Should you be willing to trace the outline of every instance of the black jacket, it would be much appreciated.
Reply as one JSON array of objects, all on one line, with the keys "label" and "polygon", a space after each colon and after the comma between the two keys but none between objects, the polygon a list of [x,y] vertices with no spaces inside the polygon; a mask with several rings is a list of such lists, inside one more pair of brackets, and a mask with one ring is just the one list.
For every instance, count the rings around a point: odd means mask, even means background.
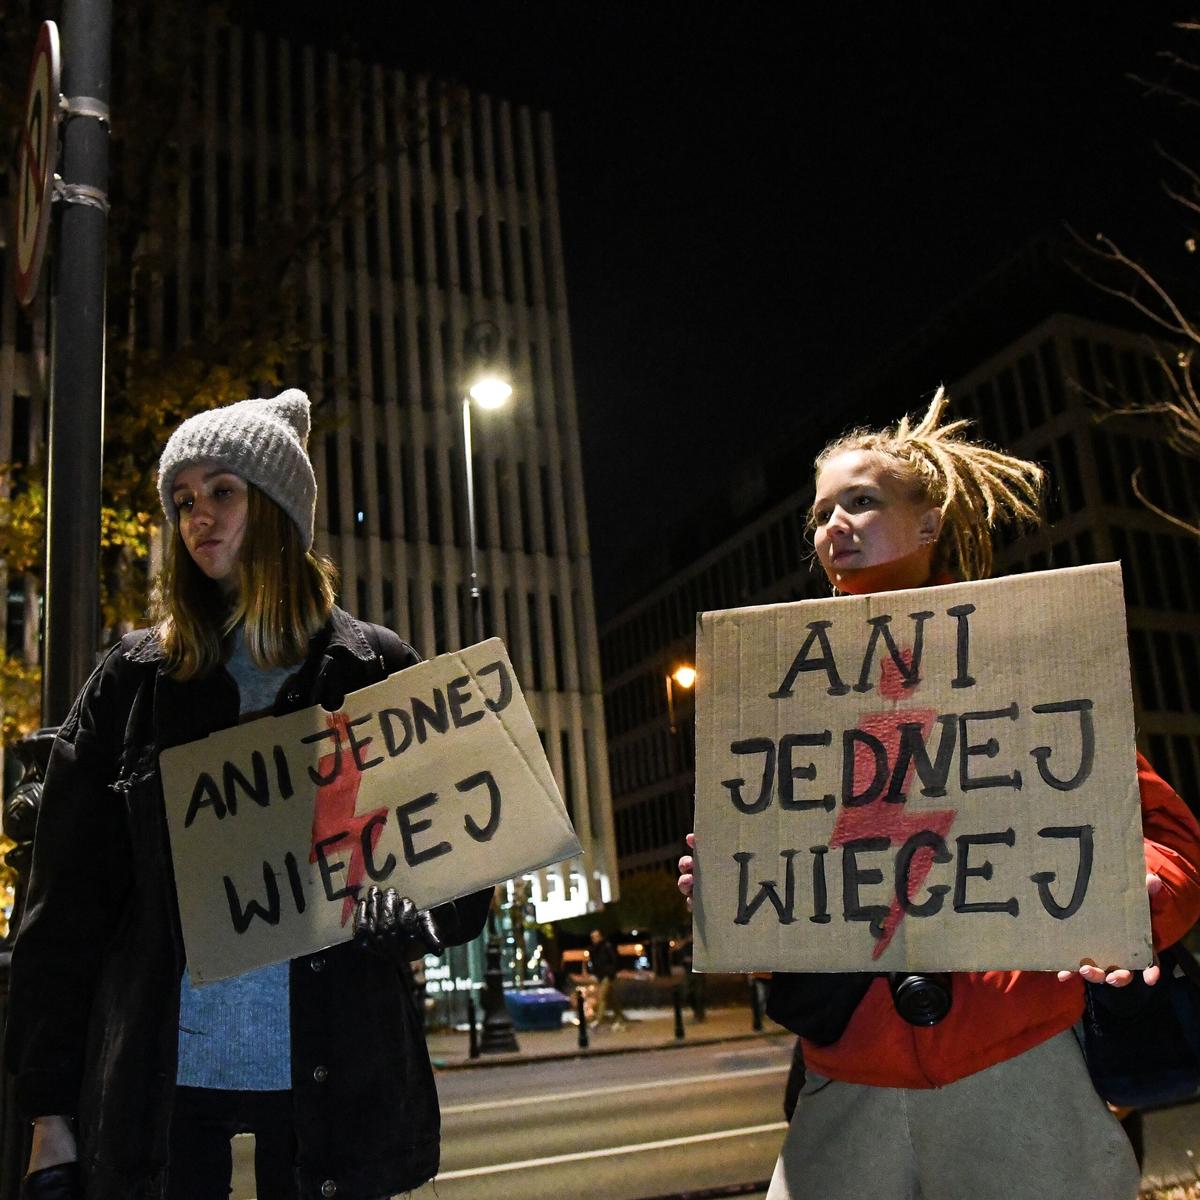
[{"label": "black jacket", "polygon": [[[17,1102],[24,1115],[77,1114],[79,1149],[88,1200],[162,1197],[176,1072],[179,983],[185,960],[157,762],[157,752],[236,724],[239,710],[237,687],[225,669],[186,684],[167,677],[157,636],[143,630],[127,636],[107,654],[82,691],[54,743],[39,816],[26,912],[13,954],[6,1058],[17,1074]],[[431,1069],[406,970],[348,943],[290,963],[293,1100],[301,1197],[363,1200],[411,1190],[437,1174],[440,1118]],[[387,629],[364,625],[337,608],[298,671],[283,684],[273,710],[276,716],[320,702],[334,710],[345,695],[421,660],[415,651]],[[487,889],[435,910],[449,943],[463,943],[481,932],[493,891]]]}]

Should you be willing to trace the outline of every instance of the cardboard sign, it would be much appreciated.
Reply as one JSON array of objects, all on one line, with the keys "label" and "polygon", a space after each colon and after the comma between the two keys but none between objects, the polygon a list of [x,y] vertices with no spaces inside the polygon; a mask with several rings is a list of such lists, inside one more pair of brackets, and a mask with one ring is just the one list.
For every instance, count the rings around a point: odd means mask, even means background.
[{"label": "cardboard sign", "polygon": [[334,715],[319,706],[286,716],[259,719],[161,753],[160,763],[184,937],[192,982],[203,984],[350,939],[356,893],[372,883],[393,887],[424,909],[575,855],[581,850],[502,642],[492,639],[394,674],[347,697]]},{"label": "cardboard sign", "polygon": [[1111,564],[939,587],[701,614],[697,629],[696,967],[709,971],[919,971],[1074,968],[1086,957],[1104,966],[1145,967],[1152,959],[1120,566]]}]

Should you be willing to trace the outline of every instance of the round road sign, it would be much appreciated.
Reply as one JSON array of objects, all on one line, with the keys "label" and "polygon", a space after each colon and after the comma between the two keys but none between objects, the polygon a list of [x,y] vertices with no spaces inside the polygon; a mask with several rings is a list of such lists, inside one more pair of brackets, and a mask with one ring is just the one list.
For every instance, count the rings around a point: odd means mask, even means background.
[{"label": "round road sign", "polygon": [[14,261],[16,292],[20,303],[27,306],[35,296],[46,242],[57,148],[57,134],[61,62],[58,30],[54,21],[46,21],[41,26],[32,62],[27,95],[26,116],[20,139]]}]

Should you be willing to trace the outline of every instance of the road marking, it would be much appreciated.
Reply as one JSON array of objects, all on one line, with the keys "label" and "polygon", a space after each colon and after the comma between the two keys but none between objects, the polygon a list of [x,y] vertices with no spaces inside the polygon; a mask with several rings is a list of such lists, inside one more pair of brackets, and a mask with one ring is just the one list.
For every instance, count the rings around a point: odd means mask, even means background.
[{"label": "road marking", "polygon": [[739,1078],[769,1074],[782,1074],[791,1069],[789,1065],[753,1068],[742,1071],[712,1073],[694,1076],[616,1085],[605,1087],[512,1098],[499,1097],[490,1101],[456,1105],[442,1106],[441,1111],[443,1116],[480,1111],[492,1110],[502,1104],[504,1108],[601,1096],[626,1092],[694,1084],[715,1082]]},{"label": "road marking", "polygon": [[734,1137],[749,1136],[780,1131],[787,1128],[787,1122],[781,1121],[762,1125],[673,1138],[588,1151],[583,1151],[527,1160],[438,1173],[437,1182],[587,1160],[639,1152],[671,1148]]}]

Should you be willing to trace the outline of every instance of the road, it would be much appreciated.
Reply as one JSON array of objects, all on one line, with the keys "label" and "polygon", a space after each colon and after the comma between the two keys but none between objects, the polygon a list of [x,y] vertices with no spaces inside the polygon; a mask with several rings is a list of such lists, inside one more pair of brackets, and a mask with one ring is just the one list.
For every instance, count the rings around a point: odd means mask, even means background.
[{"label": "road", "polygon": [[[784,1133],[780,1103],[790,1057],[790,1038],[765,1040],[441,1073],[437,1078],[443,1113],[443,1169],[436,1182],[411,1194],[417,1200],[495,1200],[496,1195],[520,1195],[523,1200],[558,1200],[583,1192],[600,1200],[635,1200],[768,1178]],[[1200,1158],[1200,1104],[1146,1114],[1146,1184],[1194,1178]],[[233,1200],[254,1198],[251,1138],[236,1141]]]},{"label": "road", "polygon": [[[436,1182],[410,1194],[416,1200],[494,1200],[498,1194],[519,1195],[525,1200],[561,1200],[582,1190],[602,1200],[627,1200],[768,1178],[784,1134],[781,1100],[791,1053],[791,1039],[773,1038],[757,1041],[443,1073],[437,1077],[443,1116],[442,1170]],[[250,1200],[254,1193],[250,1138],[238,1138],[235,1144],[234,1200]]]}]

